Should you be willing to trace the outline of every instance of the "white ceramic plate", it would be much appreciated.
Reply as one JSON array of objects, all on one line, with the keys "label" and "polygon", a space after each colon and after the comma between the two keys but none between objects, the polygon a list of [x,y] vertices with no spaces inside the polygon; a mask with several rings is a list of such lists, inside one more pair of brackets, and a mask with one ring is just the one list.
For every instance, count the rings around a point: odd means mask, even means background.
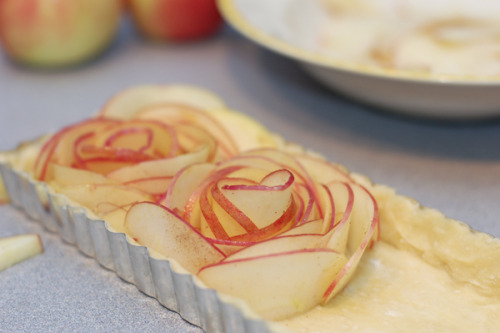
[{"label": "white ceramic plate", "polygon": [[381,108],[415,116],[450,119],[465,119],[482,118],[500,115],[500,19],[500,1],[496,0],[323,0],[219,0],[219,6],[223,15],[230,24],[241,33],[262,46],[299,61],[308,72],[328,86],[344,94]]}]

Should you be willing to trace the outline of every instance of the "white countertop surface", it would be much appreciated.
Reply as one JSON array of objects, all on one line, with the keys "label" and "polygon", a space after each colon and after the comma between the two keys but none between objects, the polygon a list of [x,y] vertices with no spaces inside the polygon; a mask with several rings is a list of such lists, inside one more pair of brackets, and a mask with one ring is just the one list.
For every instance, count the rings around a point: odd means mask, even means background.
[{"label": "white countertop surface", "polygon": [[[283,136],[321,153],[333,161],[340,162],[353,171],[365,174],[378,183],[386,184],[430,207],[438,209],[448,216],[465,222],[475,229],[500,237],[500,119],[471,123],[440,123],[400,117],[353,102],[325,89],[306,75],[296,63],[258,47],[228,28],[211,39],[187,44],[154,44],[141,39],[125,20],[118,39],[104,55],[84,66],[62,71],[35,71],[14,65],[0,52],[0,151],[12,149],[20,142],[60,128],[88,117],[116,92],[133,85],[152,83],[180,83],[197,85],[210,89],[222,97],[231,108],[247,113]],[[201,330],[190,325],[155,301],[61,240],[57,234],[50,233],[9,205],[0,206],[0,237],[35,231],[41,235],[45,248],[44,254],[0,272],[0,332],[196,332]]]}]

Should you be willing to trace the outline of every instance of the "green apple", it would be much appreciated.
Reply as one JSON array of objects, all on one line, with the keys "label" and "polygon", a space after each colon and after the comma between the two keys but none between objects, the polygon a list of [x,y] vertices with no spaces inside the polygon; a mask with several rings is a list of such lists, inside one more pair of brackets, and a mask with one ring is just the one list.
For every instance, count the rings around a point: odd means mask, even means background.
[{"label": "green apple", "polygon": [[122,4],[120,0],[1,0],[0,4],[0,39],[7,55],[18,62],[39,67],[54,67],[74,65],[90,59],[103,51],[110,43],[115,36],[122,11]]}]

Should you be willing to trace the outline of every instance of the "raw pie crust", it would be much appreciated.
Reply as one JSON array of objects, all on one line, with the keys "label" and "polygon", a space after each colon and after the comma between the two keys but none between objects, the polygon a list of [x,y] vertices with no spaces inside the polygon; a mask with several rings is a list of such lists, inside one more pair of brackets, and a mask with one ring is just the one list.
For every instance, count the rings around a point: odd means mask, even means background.
[{"label": "raw pie crust", "polygon": [[[365,253],[353,279],[344,290],[325,306],[319,306],[305,313],[277,323],[267,323],[259,318],[242,302],[226,295],[217,295],[218,301],[225,304],[220,312],[223,324],[217,325],[206,320],[194,320],[182,310],[168,305],[155,294],[162,304],[178,312],[186,319],[209,331],[232,331],[236,327],[243,332],[262,331],[335,332],[474,332],[497,332],[500,327],[500,246],[500,240],[487,234],[473,231],[464,223],[446,218],[441,212],[421,206],[412,199],[399,195],[392,189],[382,185],[374,184],[363,175],[350,174],[360,183],[367,187],[375,197],[379,206],[381,229],[381,241]],[[33,194],[27,183],[34,187],[42,206],[48,195],[51,208],[48,212],[53,217],[65,209],[68,199],[60,199],[58,195],[51,197],[51,191],[24,172],[15,171],[29,169],[39,142],[22,145],[14,152],[0,154],[0,168],[8,192],[17,198],[17,204],[31,216],[40,219],[40,214],[29,213],[29,204],[18,202]],[[85,251],[79,243],[59,230],[65,240],[76,243],[84,253],[95,256],[102,264],[98,245],[94,251]],[[230,324],[236,314],[243,316],[244,325]],[[172,270],[185,274],[176,263],[171,263]],[[144,291],[139,282],[124,277]],[[203,283],[195,279],[196,288],[204,288]],[[96,217],[87,209],[86,214],[91,220]],[[121,276],[118,268],[103,264],[108,268],[115,270]],[[149,256],[154,259],[160,255],[150,252]],[[41,186],[47,193],[39,194]],[[265,324],[253,325],[257,321]],[[79,215],[71,211],[70,215]],[[134,242],[127,237],[127,242]],[[132,263],[138,258],[131,258]]]}]

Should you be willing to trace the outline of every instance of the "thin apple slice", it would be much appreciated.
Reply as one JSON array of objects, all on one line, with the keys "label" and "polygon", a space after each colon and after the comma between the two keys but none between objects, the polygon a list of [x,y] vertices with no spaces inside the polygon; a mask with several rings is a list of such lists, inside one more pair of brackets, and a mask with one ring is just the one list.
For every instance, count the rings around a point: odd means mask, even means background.
[{"label": "thin apple slice", "polygon": [[6,190],[3,180],[0,174],[0,204],[3,204],[9,202],[9,197]]},{"label": "thin apple slice", "polygon": [[53,176],[54,180],[61,185],[66,186],[76,185],[93,184],[113,184],[117,186],[118,182],[102,175],[94,172],[82,169],[71,168],[71,167],[54,164],[52,164]]},{"label": "thin apple slice", "polygon": [[343,289],[353,276],[364,252],[373,239],[377,234],[377,229],[379,224],[378,207],[375,199],[370,192],[360,185],[355,184],[351,184],[354,196],[353,206],[351,216],[351,220],[349,224],[349,233],[346,251],[349,257],[349,260],[326,290],[322,298],[322,304],[325,304]]},{"label": "thin apple slice", "polygon": [[275,135],[269,132],[264,126],[253,119],[239,112],[226,109],[216,109],[210,114],[221,123],[230,134],[240,151],[245,151],[262,147],[275,148],[280,144],[280,139]]},{"label": "thin apple slice", "polygon": [[349,183],[335,182],[327,186],[327,187],[332,195],[336,209],[335,223],[325,235],[324,239],[325,243],[324,247],[343,253],[345,252],[348,244],[354,199],[354,191]]},{"label": "thin apple slice", "polygon": [[311,175],[314,180],[320,183],[326,184],[333,181],[346,182],[352,181],[347,172],[339,165],[334,164],[318,157],[315,157],[309,154],[294,154],[294,156],[301,165],[306,168]]},{"label": "thin apple slice", "polygon": [[191,153],[185,154],[170,158],[166,158],[143,162],[133,165],[124,167],[107,174],[107,177],[122,182],[155,177],[172,177],[180,170],[192,164],[205,162],[208,158],[209,152],[208,146],[203,146],[196,151]]},{"label": "thin apple slice", "polygon": [[315,249],[319,248],[322,241],[322,235],[289,235],[285,236],[281,236],[256,243],[246,247],[228,256],[224,261],[231,261],[239,259],[256,257],[260,256],[297,251],[307,249]]},{"label": "thin apple slice", "polygon": [[137,179],[132,180],[123,182],[124,185],[129,186],[143,192],[151,195],[160,197],[166,193],[172,181],[173,177],[171,176],[164,177],[156,177]]},{"label": "thin apple slice", "polygon": [[224,254],[210,243],[198,231],[177,215],[170,210],[162,206],[152,203],[143,202],[133,205],[128,212],[125,218],[125,226],[127,233],[140,244],[152,249],[164,256],[176,260],[183,268],[192,273],[195,274],[204,266],[218,262],[225,258]]},{"label": "thin apple slice", "polygon": [[185,212],[185,208],[188,204],[191,196],[195,189],[215,170],[215,164],[201,163],[199,164],[192,164],[179,171],[175,176],[164,198],[161,203],[167,207],[175,211],[179,211],[183,216]]},{"label": "thin apple slice", "polygon": [[142,192],[130,187],[123,185],[115,185],[93,184],[86,185],[60,186],[55,183],[49,183],[57,192],[65,195],[72,200],[90,209],[98,215],[108,212],[106,211],[101,211],[102,204],[105,203],[116,206],[116,207],[125,206],[133,203],[145,201],[152,201],[152,197],[146,193]]},{"label": "thin apple slice", "polygon": [[37,234],[25,234],[23,235],[13,236],[0,239],[0,271],[10,267],[25,260],[44,252],[43,244],[39,235]]},{"label": "thin apple slice", "polygon": [[311,234],[321,234],[322,232],[323,225],[324,223],[322,219],[315,219],[317,220],[312,220],[296,226],[286,231],[279,236],[285,236]]},{"label": "thin apple slice", "polygon": [[127,89],[121,92],[110,100],[99,113],[100,116],[122,119],[130,119],[140,110],[145,107],[150,105],[166,103],[179,104],[201,109],[219,109],[225,107],[225,103],[218,97],[210,92],[196,87],[184,85],[144,85]]},{"label": "thin apple slice", "polygon": [[107,212],[106,214],[102,215],[102,219],[110,226],[113,231],[121,233],[126,233],[125,224],[125,218],[127,213],[130,208],[130,205],[126,205],[128,206],[116,208],[112,210]]},{"label": "thin apple slice", "polygon": [[256,257],[225,261],[204,267],[198,274],[199,278],[209,286],[222,293],[227,294],[243,299],[259,314],[268,319],[277,320],[283,319],[292,315],[306,311],[319,303],[324,291],[342,268],[347,260],[344,255],[327,249],[308,249],[277,254],[265,255]]}]

